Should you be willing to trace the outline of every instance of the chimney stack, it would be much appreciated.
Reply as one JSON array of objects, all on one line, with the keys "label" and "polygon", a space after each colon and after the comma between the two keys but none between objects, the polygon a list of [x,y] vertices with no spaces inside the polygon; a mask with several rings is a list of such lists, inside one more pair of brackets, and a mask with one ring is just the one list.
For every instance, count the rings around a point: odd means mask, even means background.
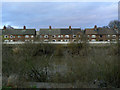
[{"label": "chimney stack", "polygon": [[50,31],[51,30],[51,26],[49,26]]},{"label": "chimney stack", "polygon": [[23,28],[25,31],[26,27],[26,26],[24,26]]},{"label": "chimney stack", "polygon": [[114,29],[117,29],[116,25],[114,25]]},{"label": "chimney stack", "polygon": [[96,26],[95,24],[94,29],[97,30],[97,25]]},{"label": "chimney stack", "polygon": [[6,29],[6,26],[4,26],[3,29]]},{"label": "chimney stack", "polygon": [[71,26],[69,26],[69,30],[71,30]]}]

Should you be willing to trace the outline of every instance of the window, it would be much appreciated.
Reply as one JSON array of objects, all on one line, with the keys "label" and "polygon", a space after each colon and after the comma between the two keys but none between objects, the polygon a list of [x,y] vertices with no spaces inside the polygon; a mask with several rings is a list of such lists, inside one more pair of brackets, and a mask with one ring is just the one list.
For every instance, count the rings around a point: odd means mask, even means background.
[{"label": "window", "polygon": [[6,36],[5,34],[4,38],[8,38],[7,34]]},{"label": "window", "polygon": [[100,38],[102,38],[102,35],[100,35]]},{"label": "window", "polygon": [[54,38],[57,36],[55,35],[51,36]]},{"label": "window", "polygon": [[117,41],[115,40],[117,39],[112,39],[113,42]]},{"label": "window", "polygon": [[10,37],[11,38],[13,38],[12,34]]},{"label": "window", "polygon": [[31,39],[32,38],[35,36],[31,35]]},{"label": "window", "polygon": [[21,38],[21,36],[18,36],[18,38]]},{"label": "window", "polygon": [[69,42],[69,39],[66,39],[63,41],[68,42]]},{"label": "window", "polygon": [[25,38],[29,38],[29,35],[25,35]]},{"label": "window", "polygon": [[92,35],[92,38],[96,38],[96,35]]},{"label": "window", "polygon": [[107,35],[108,38],[110,38],[110,35]]},{"label": "window", "polygon": [[13,40],[10,40],[10,42],[13,42]]},{"label": "window", "polygon": [[93,41],[93,42],[97,40],[95,39],[90,40]]},{"label": "window", "polygon": [[91,35],[88,35],[88,39],[90,36]]},{"label": "window", "polygon": [[54,42],[56,42],[56,40],[51,40]]},{"label": "window", "polygon": [[103,39],[102,39],[98,41],[103,41]]},{"label": "window", "polygon": [[60,36],[62,35],[58,35],[58,38],[62,37]]},{"label": "window", "polygon": [[30,40],[25,40],[26,42]]},{"label": "window", "polygon": [[76,35],[73,35],[73,38],[76,38]]},{"label": "window", "polygon": [[47,38],[46,40],[45,38],[44,42],[48,42]]},{"label": "window", "polygon": [[42,35],[40,35],[40,38],[42,38]]},{"label": "window", "polygon": [[73,40],[73,42],[76,42],[76,40]]},{"label": "window", "polygon": [[4,42],[9,42],[9,40],[4,40]]},{"label": "window", "polygon": [[63,35],[61,35],[61,38],[63,38]]},{"label": "window", "polygon": [[115,36],[117,35],[112,35],[113,38],[117,37]]},{"label": "window", "polygon": [[69,38],[69,35],[65,35],[65,38]]},{"label": "window", "polygon": [[44,38],[48,38],[48,35],[44,35]]},{"label": "window", "polygon": [[57,40],[60,42],[61,42],[61,40]]},{"label": "window", "polygon": [[78,40],[78,42],[81,42],[81,40]]}]

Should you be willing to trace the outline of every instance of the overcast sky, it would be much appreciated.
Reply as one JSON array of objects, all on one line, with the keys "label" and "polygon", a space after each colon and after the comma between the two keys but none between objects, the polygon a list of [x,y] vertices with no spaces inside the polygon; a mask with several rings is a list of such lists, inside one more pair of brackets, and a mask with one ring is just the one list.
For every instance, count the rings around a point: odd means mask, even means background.
[{"label": "overcast sky", "polygon": [[5,25],[10,25],[16,28],[22,28],[25,24],[27,27],[28,28],[37,28],[35,29],[44,28],[48,28],[50,24],[53,28],[58,28],[63,27],[61,28],[67,27],[70,25],[73,27],[79,27],[84,28],[93,27],[94,25],[103,26],[108,25],[108,23],[112,20],[117,20],[118,18],[118,3],[116,2],[3,2],[2,5],[2,27]]}]

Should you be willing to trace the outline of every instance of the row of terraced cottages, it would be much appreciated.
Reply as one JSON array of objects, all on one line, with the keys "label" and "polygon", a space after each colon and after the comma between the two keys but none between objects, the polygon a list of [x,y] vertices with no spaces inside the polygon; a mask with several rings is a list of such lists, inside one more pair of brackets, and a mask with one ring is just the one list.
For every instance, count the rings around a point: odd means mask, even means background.
[{"label": "row of terraced cottages", "polygon": [[112,28],[97,28],[96,24],[94,27],[95,28],[90,28],[83,30],[82,30],[79,28],[71,28],[71,26],[68,27],[70,28],[51,28],[51,26],[48,27],[50,28],[45,29],[41,29],[38,31],[35,30],[37,29],[26,29],[26,26],[23,27],[23,29],[8,29],[4,26],[2,30],[3,42],[31,42],[35,41],[46,42],[79,42],[85,40],[94,42],[97,41],[113,41],[120,40],[120,31],[119,33],[117,28],[110,29]]},{"label": "row of terraced cottages", "polygon": [[32,43],[35,39],[36,35],[36,29],[26,29],[26,26],[23,27],[23,29],[8,29],[4,26],[2,30],[2,38],[3,42],[23,42],[32,41]]}]

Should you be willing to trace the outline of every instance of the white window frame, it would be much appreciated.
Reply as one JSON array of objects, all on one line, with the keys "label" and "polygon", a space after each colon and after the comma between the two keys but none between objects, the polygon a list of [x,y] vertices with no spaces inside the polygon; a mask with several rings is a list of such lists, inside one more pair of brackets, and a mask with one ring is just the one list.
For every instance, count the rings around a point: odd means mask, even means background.
[{"label": "white window frame", "polygon": [[53,38],[52,42],[56,42],[55,38],[54,40]]},{"label": "white window frame", "polygon": [[31,40],[27,39],[25,41],[27,42]]},{"label": "white window frame", "polygon": [[53,38],[56,38],[56,35],[52,35]]},{"label": "white window frame", "polygon": [[10,35],[10,38],[13,38],[13,35]]},{"label": "white window frame", "polygon": [[4,38],[8,38],[8,35],[4,35]]},{"label": "white window frame", "polygon": [[117,41],[115,40],[117,39],[112,39],[113,42]]},{"label": "white window frame", "polygon": [[107,35],[108,38],[110,38],[110,35]]},{"label": "white window frame", "polygon": [[92,42],[96,42],[96,39],[91,39]]},{"label": "white window frame", "polygon": [[48,42],[50,40],[46,39],[45,38],[44,42]]},{"label": "white window frame", "polygon": [[25,40],[26,43],[28,40]]},{"label": "white window frame", "polygon": [[58,35],[58,38],[61,38],[61,35]]},{"label": "white window frame", "polygon": [[18,38],[21,38],[20,34],[19,36],[18,34]]},{"label": "white window frame", "polygon": [[92,38],[96,38],[96,35],[92,35]]},{"label": "white window frame", "polygon": [[40,35],[40,38],[42,38],[42,35]]},{"label": "white window frame", "polygon": [[25,35],[25,38],[29,38],[29,35]]},{"label": "white window frame", "polygon": [[69,35],[65,35],[65,38],[69,38]]},{"label": "white window frame", "polygon": [[61,38],[63,38],[63,35],[61,35]]},{"label": "white window frame", "polygon": [[69,42],[69,39],[64,39],[65,42]]},{"label": "white window frame", "polygon": [[4,40],[4,42],[9,42],[9,40]]},{"label": "white window frame", "polygon": [[76,42],[78,40],[74,39],[73,38],[73,42]]},{"label": "white window frame", "polygon": [[10,40],[10,42],[13,42],[13,40]]},{"label": "white window frame", "polygon": [[48,35],[44,35],[44,38],[48,38]]},{"label": "white window frame", "polygon": [[74,35],[73,34],[73,38],[76,38],[78,36]]},{"label": "white window frame", "polygon": [[31,38],[34,38],[34,35],[31,35]]},{"label": "white window frame", "polygon": [[87,35],[88,39],[90,36],[91,35]]},{"label": "white window frame", "polygon": [[112,35],[113,38],[116,38],[116,35]]}]

